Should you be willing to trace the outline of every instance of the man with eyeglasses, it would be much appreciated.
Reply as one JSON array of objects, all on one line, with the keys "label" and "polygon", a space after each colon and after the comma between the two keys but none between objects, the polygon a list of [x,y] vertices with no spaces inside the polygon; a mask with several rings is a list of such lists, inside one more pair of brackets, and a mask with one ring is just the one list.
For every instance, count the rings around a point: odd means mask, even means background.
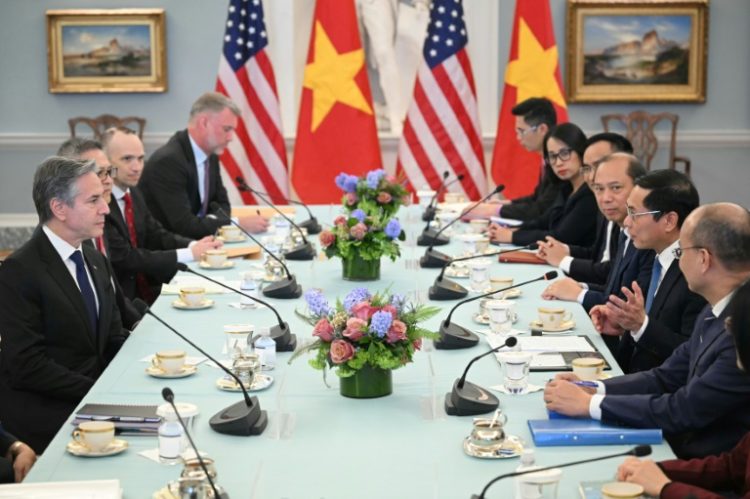
[{"label": "man with eyeglasses", "polygon": [[674,252],[679,246],[680,231],[684,220],[699,204],[698,192],[687,176],[674,170],[657,170],[637,179],[635,187],[628,197],[628,214],[624,224],[636,248],[653,250],[656,254],[652,270],[648,291],[643,291],[637,283],[632,283],[632,289],[622,288],[624,297],[611,296],[608,303],[591,308],[591,316],[595,327],[600,333],[621,338],[615,356],[623,371],[627,373],[647,370],[660,365],[676,348],[691,336],[696,316],[707,304],[701,296],[689,290]]},{"label": "man with eyeglasses", "polygon": [[486,218],[497,216],[524,221],[535,219],[547,211],[553,204],[561,187],[562,183],[541,157],[543,146],[544,138],[550,128],[557,124],[556,112],[551,102],[545,98],[529,98],[516,105],[511,111],[515,118],[516,139],[527,151],[538,154],[540,158],[540,181],[531,195],[512,200],[506,200],[483,203],[466,215],[465,220]]},{"label": "man with eyeglasses", "polygon": [[750,277],[750,211],[738,205],[729,203],[702,205],[685,218],[674,253],[680,256],[679,265],[690,290],[702,296],[708,303],[697,317],[690,339],[677,347],[661,366],[649,370],[616,377],[597,383],[597,388],[583,388],[573,384],[578,378],[571,373],[560,374],[545,387],[544,398],[547,408],[569,416],[598,418],[605,422],[645,428],[661,428],[676,455],[682,459],[718,454],[732,449],[750,428],[750,381],[737,366],[736,349],[731,335],[725,328],[726,308],[736,289]]},{"label": "man with eyeglasses", "polygon": [[[604,158],[616,152],[632,153],[632,145],[624,136],[614,133],[607,132],[594,135],[588,139],[586,148],[584,152],[582,168],[584,179],[595,194],[599,208],[596,236],[593,246],[585,246],[567,245],[550,236],[539,242],[538,256],[551,265],[558,267],[567,275],[577,281],[605,285],[609,272],[611,261],[617,247],[621,221],[612,219],[604,214],[605,209],[601,205],[602,196],[596,196],[597,192],[593,184],[595,170]],[[629,191],[623,193],[626,198]]]}]

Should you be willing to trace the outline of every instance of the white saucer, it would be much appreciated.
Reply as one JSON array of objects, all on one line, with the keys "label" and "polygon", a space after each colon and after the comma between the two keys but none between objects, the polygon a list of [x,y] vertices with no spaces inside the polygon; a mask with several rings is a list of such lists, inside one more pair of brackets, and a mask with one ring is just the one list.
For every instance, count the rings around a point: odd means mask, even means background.
[{"label": "white saucer", "polygon": [[[488,316],[485,314],[481,314],[477,312],[471,316],[473,317],[472,318],[476,323],[484,325],[489,325],[490,321]],[[515,324],[518,319],[516,315],[516,319],[511,323]]]},{"label": "white saucer", "polygon": [[463,444],[464,452],[468,455],[474,457],[488,459],[506,459],[519,457],[523,450],[523,445],[520,438],[508,434],[501,445],[491,448],[486,448],[473,444],[470,437],[465,438]]},{"label": "white saucer", "polygon": [[518,298],[522,295],[522,290],[517,288],[515,289],[508,290],[499,294],[499,299],[513,299]]},{"label": "white saucer", "polygon": [[71,441],[67,444],[66,449],[71,454],[82,457],[102,457],[115,455],[125,451],[128,447],[128,442],[125,440],[116,438],[106,447],[102,450],[97,452],[92,451],[83,445],[75,441]]},{"label": "white saucer", "polygon": [[537,320],[533,320],[530,324],[531,327],[535,329],[542,329],[544,334],[553,333],[565,333],[575,328],[575,321],[571,320],[565,321],[557,328],[543,328],[541,323]]},{"label": "white saucer", "polygon": [[215,301],[211,299],[204,299],[202,303],[196,306],[190,306],[181,300],[179,299],[172,302],[172,307],[182,310],[199,310],[206,309],[212,307],[215,303]]},{"label": "white saucer", "polygon": [[247,239],[244,235],[232,238],[226,238],[222,236],[217,236],[216,239],[225,243],[234,243],[243,242],[247,240]]},{"label": "white saucer", "polygon": [[152,365],[146,368],[145,372],[149,375],[156,378],[167,379],[174,379],[187,377],[192,375],[197,372],[197,366],[193,365],[189,365],[185,364],[178,373],[167,373],[158,367]]},{"label": "white saucer", "polygon": [[207,263],[209,262],[202,261],[199,263],[199,267],[203,269],[216,270],[220,270],[234,267],[235,266],[235,262],[231,260],[226,260],[221,266],[217,267],[212,266]]},{"label": "white saucer", "polygon": [[470,272],[468,268],[464,269],[457,269],[450,267],[445,270],[444,275],[451,278],[469,278]]},{"label": "white saucer", "polygon": [[[246,390],[250,392],[265,390],[267,388],[272,384],[274,380],[271,376],[264,374],[257,374],[254,379],[251,385],[245,385]],[[216,382],[216,386],[220,389],[226,391],[238,392],[241,391],[238,383],[233,379],[226,377],[221,377]]]}]

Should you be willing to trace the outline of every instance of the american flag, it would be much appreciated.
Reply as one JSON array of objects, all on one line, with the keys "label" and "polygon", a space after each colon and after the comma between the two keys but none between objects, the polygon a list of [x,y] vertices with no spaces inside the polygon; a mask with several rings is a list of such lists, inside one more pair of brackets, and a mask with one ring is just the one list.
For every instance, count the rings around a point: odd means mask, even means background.
[{"label": "american flag", "polygon": [[433,0],[431,7],[431,15],[423,51],[424,59],[419,68],[414,90],[414,96],[409,108],[399,148],[397,170],[406,174],[412,187],[418,189],[428,185],[435,189],[439,187],[444,171],[450,172],[449,180],[464,173],[463,182],[454,184],[450,190],[463,193],[470,199],[476,199],[485,193],[487,185],[477,107],[475,87],[470,63],[466,49],[468,39],[463,16],[463,8],[460,0]]},{"label": "american flag", "polygon": [[[224,38],[223,51],[220,60],[216,90],[232,99],[242,109],[235,138],[219,159],[230,180],[242,175],[250,186],[269,193],[273,203],[285,203],[289,192],[287,159],[281,124],[277,89],[271,63],[265,51],[268,41],[261,0],[230,0]],[[257,203],[252,194],[243,191],[242,198],[245,203]]]}]

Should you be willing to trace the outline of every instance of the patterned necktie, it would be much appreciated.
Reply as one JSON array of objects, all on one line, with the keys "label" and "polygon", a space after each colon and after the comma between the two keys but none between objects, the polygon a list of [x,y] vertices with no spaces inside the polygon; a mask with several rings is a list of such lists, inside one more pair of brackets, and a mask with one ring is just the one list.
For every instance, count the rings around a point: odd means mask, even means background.
[{"label": "patterned necktie", "polygon": [[203,196],[202,205],[200,210],[198,216],[202,218],[207,214],[209,195],[209,168],[208,157],[203,163],[204,174],[203,179]]},{"label": "patterned necktie", "polygon": [[76,279],[88,313],[92,335],[96,337],[98,318],[98,314],[96,306],[96,299],[87,274],[82,254],[80,250],[76,250],[70,257],[76,267]]},{"label": "patterned necktie", "polygon": [[656,257],[652,268],[652,272],[646,299],[645,310],[647,314],[650,312],[661,276],[662,272],[662,266],[658,257]]},{"label": "patterned necktie", "polygon": [[[130,239],[131,244],[133,248],[138,248],[138,242],[134,219],[134,214],[131,195],[129,192],[124,194],[123,199],[125,207],[125,219]],[[149,304],[152,304],[156,297],[152,291],[147,279],[143,273],[139,272],[136,275],[136,284],[139,296]]]}]

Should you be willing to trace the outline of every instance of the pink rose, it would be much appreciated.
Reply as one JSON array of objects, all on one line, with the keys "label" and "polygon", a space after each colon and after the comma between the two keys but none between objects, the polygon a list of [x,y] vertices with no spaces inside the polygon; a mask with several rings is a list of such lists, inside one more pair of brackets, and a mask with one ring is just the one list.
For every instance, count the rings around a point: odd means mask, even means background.
[{"label": "pink rose", "polygon": [[396,177],[392,175],[387,175],[386,177],[386,181],[389,183],[396,183]]},{"label": "pink rose", "polygon": [[412,343],[413,346],[415,350],[420,350],[422,346],[422,338],[416,338]]},{"label": "pink rose", "polygon": [[358,240],[362,240],[365,236],[367,232],[367,226],[360,222],[351,227],[350,232],[351,236]]},{"label": "pink rose", "polygon": [[386,204],[390,202],[391,202],[392,198],[391,194],[388,193],[388,192],[382,191],[377,195],[377,202],[381,204]]},{"label": "pink rose", "polygon": [[355,193],[346,193],[344,197],[345,201],[345,202],[348,206],[352,206],[356,204],[358,200],[358,199]]},{"label": "pink rose", "polygon": [[405,323],[398,320],[394,320],[391,326],[386,334],[386,342],[390,344],[395,342],[404,340],[407,338],[406,333],[407,328]]},{"label": "pink rose", "polygon": [[352,317],[347,320],[346,324],[346,328],[343,332],[343,336],[347,337],[352,341],[357,341],[363,337],[365,333],[364,332],[367,326],[367,322],[360,318],[356,317]]},{"label": "pink rose", "polygon": [[342,226],[346,224],[347,218],[342,215],[338,215],[334,220],[334,225],[338,226]]},{"label": "pink rose", "polygon": [[336,237],[331,231],[325,230],[320,233],[319,237],[322,247],[326,248],[330,246],[335,243]]},{"label": "pink rose", "polygon": [[393,304],[389,304],[382,307],[382,311],[389,312],[394,320],[398,318],[398,311],[395,306],[391,305]]},{"label": "pink rose", "polygon": [[369,301],[362,301],[352,306],[351,311],[352,316],[365,321],[369,320],[372,316],[378,309],[375,307],[371,307]]},{"label": "pink rose", "polygon": [[333,339],[334,328],[330,323],[327,318],[321,318],[315,325],[313,331],[313,336],[318,336],[322,340],[326,342],[331,342]]},{"label": "pink rose", "polygon": [[341,364],[352,358],[354,353],[354,350],[352,346],[348,341],[338,339],[333,341],[331,345],[330,352],[331,361],[335,364]]}]

